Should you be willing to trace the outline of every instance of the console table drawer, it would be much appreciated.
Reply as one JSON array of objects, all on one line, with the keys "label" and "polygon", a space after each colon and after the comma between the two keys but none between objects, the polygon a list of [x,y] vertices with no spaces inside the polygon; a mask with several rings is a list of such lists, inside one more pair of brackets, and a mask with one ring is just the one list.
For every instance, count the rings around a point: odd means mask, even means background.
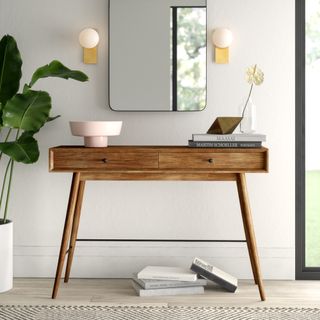
[{"label": "console table drawer", "polygon": [[195,170],[200,169],[224,170],[237,171],[250,171],[263,172],[267,171],[267,154],[264,152],[246,152],[242,153],[230,152],[226,153],[210,152],[185,153],[161,153],[159,157],[159,169],[191,169]]},{"label": "console table drawer", "polygon": [[50,167],[50,171],[69,171],[73,170],[90,172],[110,169],[117,170],[128,170],[135,169],[133,170],[146,169],[158,169],[158,153],[137,153],[96,151],[88,149],[83,149],[76,152],[69,152],[65,150],[57,150],[49,156],[51,160]]}]

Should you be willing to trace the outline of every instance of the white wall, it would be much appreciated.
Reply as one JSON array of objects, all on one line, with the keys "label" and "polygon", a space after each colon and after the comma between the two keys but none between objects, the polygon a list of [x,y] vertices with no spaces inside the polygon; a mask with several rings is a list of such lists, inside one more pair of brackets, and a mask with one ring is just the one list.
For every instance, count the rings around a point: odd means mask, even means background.
[{"label": "white wall", "polygon": [[[205,131],[217,115],[236,115],[241,102],[248,92],[248,86],[243,77],[247,66],[257,63],[265,71],[265,83],[254,90],[254,100],[257,105],[258,130],[267,134],[270,151],[270,174],[248,174],[248,184],[263,272],[266,278],[294,278],[294,0],[208,0],[208,28],[227,26],[233,31],[235,40],[231,48],[231,63],[227,65],[212,64],[210,46],[208,69],[208,105],[204,112],[188,113],[117,113],[107,109],[107,0],[10,1],[0,0],[0,34],[9,33],[16,37],[23,57],[23,80],[27,81],[35,68],[54,59],[59,59],[70,67],[82,69],[90,76],[90,82],[84,84],[56,79],[43,81],[37,85],[51,92],[54,106],[52,114],[62,114],[61,119],[47,125],[39,136],[42,154],[39,163],[29,166],[16,165],[10,212],[15,224],[15,276],[54,276],[71,175],[48,173],[47,147],[64,144],[82,144],[81,140],[70,135],[68,120],[83,119],[122,119],[124,123],[122,135],[112,140],[112,144],[186,144],[192,133]],[[174,182],[88,182],[80,230],[80,237],[91,237],[242,238],[243,234],[235,186],[230,183]],[[201,256],[241,278],[251,277],[247,252],[243,245],[203,244],[90,244],[78,245],[72,275],[81,277],[124,277],[146,264],[166,264],[189,265],[193,256]],[[101,37],[98,66],[83,65],[81,61],[81,49],[77,41],[79,31],[88,26],[98,28]]]}]

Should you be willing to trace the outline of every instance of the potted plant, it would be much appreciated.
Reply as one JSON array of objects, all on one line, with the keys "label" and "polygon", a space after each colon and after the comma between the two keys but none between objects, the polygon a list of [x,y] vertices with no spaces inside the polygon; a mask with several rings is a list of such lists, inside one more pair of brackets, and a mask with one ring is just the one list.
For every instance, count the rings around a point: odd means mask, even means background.
[{"label": "potted plant", "polygon": [[10,196],[12,178],[15,161],[26,164],[35,163],[39,157],[39,150],[37,141],[34,137],[46,123],[55,119],[60,116],[50,117],[51,105],[51,97],[47,92],[32,89],[33,86],[40,78],[55,77],[66,79],[72,79],[83,82],[89,79],[83,72],[68,69],[60,62],[55,60],[48,64],[37,69],[32,76],[30,83],[24,85],[22,93],[18,93],[20,85],[22,60],[15,39],[9,35],[5,35],[0,41],[0,165],[2,165],[2,186],[0,190],[0,292],[6,291],[12,288],[12,272],[13,248],[12,232],[13,225],[12,221],[8,220],[8,207]]}]

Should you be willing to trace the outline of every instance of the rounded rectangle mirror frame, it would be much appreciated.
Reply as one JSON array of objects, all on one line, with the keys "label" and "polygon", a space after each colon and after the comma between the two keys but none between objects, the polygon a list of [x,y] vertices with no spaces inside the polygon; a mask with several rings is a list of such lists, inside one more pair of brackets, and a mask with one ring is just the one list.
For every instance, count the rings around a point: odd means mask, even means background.
[{"label": "rounded rectangle mirror frame", "polygon": [[[170,6],[171,12],[170,16],[171,20],[170,33],[171,31],[170,42],[169,40],[171,49],[169,50],[170,60],[172,63],[174,52],[172,45],[176,39],[174,40],[172,23],[173,25],[174,13],[176,16],[175,8],[205,8],[205,22],[204,29],[205,44],[203,48],[203,54],[205,62],[203,64],[204,75],[203,78],[205,82],[202,88],[204,89],[203,98],[203,107],[199,108],[199,107],[189,110],[180,110],[177,105],[177,101],[174,104],[173,99],[174,100],[173,96],[177,96],[177,88],[175,88],[176,95],[171,94],[174,92],[174,86],[172,78],[174,78],[172,70],[175,68],[170,65],[170,89],[169,91],[170,97],[162,95],[160,91],[158,94],[159,99],[154,99],[151,101],[156,101],[161,104],[161,99],[168,99],[169,103],[163,107],[163,102],[160,109],[148,104],[148,108],[144,108],[130,107],[130,103],[127,102],[128,108],[121,108],[117,107],[117,103],[114,102],[113,94],[114,90],[112,87],[113,80],[111,74],[112,62],[112,39],[116,39],[121,46],[125,40],[120,36],[112,37],[111,32],[112,32],[111,23],[112,19],[111,2],[116,3],[114,2],[120,3],[119,0],[108,0],[109,5],[108,40],[108,87],[109,91],[108,98],[108,104],[111,110],[118,112],[192,112],[203,111],[207,105],[207,66],[208,62],[207,59],[208,55],[207,38],[208,34],[207,27],[207,0],[185,0],[189,3],[192,1],[203,1],[204,5],[200,6],[191,5],[185,6]],[[124,99],[130,99],[133,93],[122,93],[128,90],[117,90],[117,97],[124,97]],[[130,0],[131,3],[135,3],[139,0]],[[125,64],[118,67],[125,68]],[[177,31],[174,32],[177,38]],[[175,72],[176,74],[178,72],[176,67]],[[176,52],[174,56],[178,56]],[[150,78],[146,78],[149,82]],[[137,84],[137,80],[133,83]],[[200,50],[201,46],[197,49]],[[176,0],[171,1],[176,2]],[[175,107],[172,106],[175,104]],[[132,53],[130,52],[126,54]],[[175,83],[177,83],[176,79]]]}]

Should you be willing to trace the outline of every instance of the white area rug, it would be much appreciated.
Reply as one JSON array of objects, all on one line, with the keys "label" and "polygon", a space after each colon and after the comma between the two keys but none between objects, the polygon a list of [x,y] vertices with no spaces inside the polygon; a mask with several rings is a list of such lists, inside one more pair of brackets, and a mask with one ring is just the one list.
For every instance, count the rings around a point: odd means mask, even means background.
[{"label": "white area rug", "polygon": [[182,307],[178,306],[166,307],[144,306],[117,306],[113,307],[93,306],[0,306],[0,320],[58,320],[62,319],[67,320],[121,320],[125,319],[134,320],[227,320],[298,320],[320,320],[320,309],[308,308],[256,308],[234,307]]}]

